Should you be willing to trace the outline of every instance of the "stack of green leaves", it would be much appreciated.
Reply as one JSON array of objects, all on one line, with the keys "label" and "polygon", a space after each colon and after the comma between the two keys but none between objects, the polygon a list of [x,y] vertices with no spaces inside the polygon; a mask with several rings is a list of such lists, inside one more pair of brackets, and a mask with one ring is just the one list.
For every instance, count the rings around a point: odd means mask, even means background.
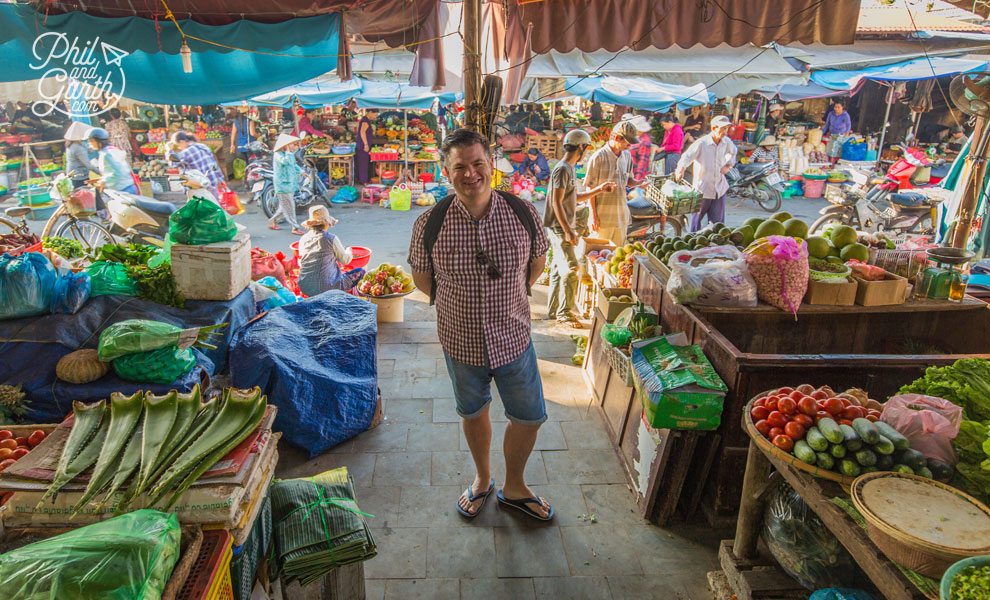
[{"label": "stack of green leaves", "polygon": [[270,487],[275,535],[275,566],[286,584],[296,580],[305,585],[321,578],[339,566],[365,561],[377,555],[377,548],[365,518],[372,516],[360,511],[355,498],[353,482],[345,466],[312,477],[277,481]]}]

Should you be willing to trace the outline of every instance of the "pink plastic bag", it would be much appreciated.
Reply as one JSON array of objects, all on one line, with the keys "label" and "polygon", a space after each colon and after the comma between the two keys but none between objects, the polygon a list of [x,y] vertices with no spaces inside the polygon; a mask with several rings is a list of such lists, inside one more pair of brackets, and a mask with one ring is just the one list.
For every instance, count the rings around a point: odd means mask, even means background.
[{"label": "pink plastic bag", "polygon": [[920,452],[929,458],[936,459],[951,465],[955,465],[957,458],[951,443],[958,434],[962,417],[962,407],[940,398],[916,394],[904,394],[891,397],[883,408],[881,420],[894,428],[911,441],[911,448]]}]

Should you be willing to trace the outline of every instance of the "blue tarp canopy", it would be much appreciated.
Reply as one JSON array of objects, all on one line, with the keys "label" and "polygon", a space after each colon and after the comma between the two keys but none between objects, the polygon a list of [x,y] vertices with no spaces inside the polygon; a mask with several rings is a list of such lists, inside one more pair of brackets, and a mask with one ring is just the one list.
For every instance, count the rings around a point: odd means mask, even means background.
[{"label": "blue tarp canopy", "polygon": [[301,105],[307,108],[311,108],[343,104],[360,93],[362,82],[357,78],[353,78],[349,81],[344,82],[337,80],[319,80],[305,82],[284,88],[239,102],[225,103],[232,106],[248,104],[278,106],[286,108],[292,107],[294,98],[298,98]]},{"label": "blue tarp canopy", "polygon": [[879,81],[911,81],[983,70],[990,61],[990,57],[969,56],[965,57],[941,57],[921,58],[893,64],[856,70],[826,70],[816,71],[811,74],[812,82],[833,90],[852,90],[864,79]]},{"label": "blue tarp canopy", "polygon": [[322,78],[287,87],[259,96],[236,102],[226,103],[230,105],[248,104],[281,106],[287,108],[292,106],[294,98],[298,98],[301,105],[309,108],[342,104],[354,98],[360,108],[430,109],[435,99],[439,99],[441,104],[448,104],[463,98],[463,93],[437,93],[425,87],[412,86],[406,83],[382,82],[371,81],[354,77],[351,81],[343,82],[335,78]]},{"label": "blue tarp canopy", "polygon": [[[48,16],[37,13],[28,4],[0,4],[0,31],[4,32],[0,50],[0,81],[23,81],[55,77],[52,69],[70,70],[77,65],[86,69],[77,78],[93,87],[99,87],[98,77],[110,82],[108,92],[137,100],[162,104],[212,104],[243,99],[319,76],[336,66],[341,19],[339,13],[295,19],[281,23],[267,24],[243,20],[225,26],[206,26],[187,19],[179,22],[192,51],[192,73],[184,73],[179,52],[183,39],[173,23],[132,17],[120,18],[100,18],[77,12]],[[71,58],[94,61],[82,64],[67,62]],[[214,44],[200,42],[192,37],[208,40]],[[73,54],[71,50],[73,42],[79,51]],[[94,50],[87,54],[87,45]]]},{"label": "blue tarp canopy", "polygon": [[432,107],[435,98],[443,105],[449,104],[463,98],[463,93],[437,93],[425,87],[412,86],[406,83],[384,82],[377,82],[362,80],[362,91],[356,98],[358,106],[364,108],[428,109]]},{"label": "blue tarp canopy", "polygon": [[662,83],[641,78],[606,76],[601,77],[567,78],[565,88],[568,93],[590,100],[657,112],[664,112],[674,105],[682,108],[714,102],[714,96],[708,93],[704,84],[697,84],[689,86]]},{"label": "blue tarp canopy", "polygon": [[769,99],[779,98],[781,100],[787,102],[814,98],[827,97],[848,94],[849,90],[837,90],[825,87],[815,83],[810,82],[805,85],[784,85],[767,87],[756,90],[757,93]]}]

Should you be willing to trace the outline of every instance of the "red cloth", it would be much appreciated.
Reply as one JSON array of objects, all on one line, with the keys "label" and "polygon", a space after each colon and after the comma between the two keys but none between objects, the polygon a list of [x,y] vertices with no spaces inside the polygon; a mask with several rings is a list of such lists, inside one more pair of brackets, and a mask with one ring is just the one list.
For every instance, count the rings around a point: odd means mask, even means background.
[{"label": "red cloth", "polygon": [[633,174],[633,178],[639,180],[643,179],[650,169],[650,158],[652,146],[652,139],[648,133],[642,132],[639,137],[640,142],[637,145],[630,147],[629,151],[631,152],[633,160],[633,165],[632,170]]}]

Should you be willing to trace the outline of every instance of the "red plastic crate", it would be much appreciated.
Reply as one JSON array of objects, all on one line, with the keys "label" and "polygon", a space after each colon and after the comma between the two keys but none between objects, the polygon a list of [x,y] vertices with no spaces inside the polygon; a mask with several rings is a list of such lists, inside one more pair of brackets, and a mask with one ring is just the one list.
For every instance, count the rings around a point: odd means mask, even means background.
[{"label": "red plastic crate", "polygon": [[41,252],[43,248],[43,243],[38,241],[38,243],[12,251],[6,253],[12,256],[18,256],[25,253],[32,252]]},{"label": "red plastic crate", "polygon": [[182,588],[176,596],[176,600],[233,600],[233,591],[230,573],[230,563],[232,555],[232,538],[229,532],[223,529],[204,531],[202,546]]}]

